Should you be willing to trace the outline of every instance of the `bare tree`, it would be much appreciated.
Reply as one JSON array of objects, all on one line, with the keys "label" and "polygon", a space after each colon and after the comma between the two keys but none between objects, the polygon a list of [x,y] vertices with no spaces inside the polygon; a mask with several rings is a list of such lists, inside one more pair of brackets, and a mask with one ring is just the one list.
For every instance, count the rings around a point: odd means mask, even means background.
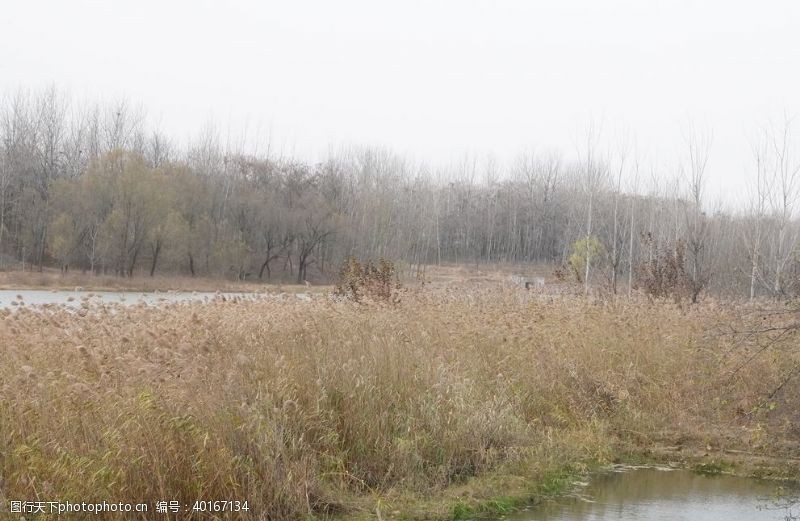
[{"label": "bare tree", "polygon": [[750,221],[742,230],[743,239],[748,252],[750,263],[750,273],[749,296],[751,301],[755,298],[757,285],[762,278],[760,267],[762,256],[762,247],[764,227],[768,203],[770,198],[772,178],[770,174],[769,157],[769,140],[766,133],[752,147],[755,164],[755,177],[752,188],[748,191],[751,195],[748,205],[748,216]]},{"label": "bare tree", "polygon": [[622,260],[622,243],[623,237],[620,229],[619,208],[622,196],[622,185],[623,177],[626,167],[626,161],[628,156],[629,148],[627,140],[623,139],[617,151],[616,163],[612,187],[612,231],[610,239],[611,243],[610,261],[611,273],[611,286],[613,294],[617,294],[617,280]]},{"label": "bare tree", "polygon": [[298,235],[297,243],[298,245],[298,263],[297,284],[307,281],[307,273],[308,267],[316,262],[313,254],[324,242],[329,237],[333,234],[333,229],[331,229],[330,214],[324,214],[316,217],[311,215],[306,218],[302,230]]},{"label": "bare tree", "polygon": [[[605,179],[606,173],[606,167],[603,161],[599,156],[598,148],[601,132],[601,128],[596,128],[594,122],[591,122],[586,131],[585,140],[585,147],[583,160],[582,187],[587,199],[585,238],[587,245],[592,238],[595,201]],[[585,261],[584,286],[584,293],[588,295],[590,287],[590,279],[592,260],[592,256],[587,253]]]},{"label": "bare tree", "polygon": [[777,222],[777,229],[773,239],[774,270],[773,291],[776,295],[783,295],[785,291],[784,271],[793,255],[798,239],[796,229],[792,229],[791,224],[798,195],[798,172],[800,172],[800,165],[793,156],[792,143],[792,131],[791,126],[794,119],[785,114],[780,130],[771,130],[771,146],[775,157],[773,185],[774,189],[770,190],[771,198],[770,204]]},{"label": "bare tree", "polygon": [[9,189],[11,182],[11,168],[9,163],[9,159],[4,152],[0,156],[0,267],[3,267],[3,239],[6,226],[6,213],[9,200]]},{"label": "bare tree", "polygon": [[687,240],[687,249],[690,259],[691,267],[689,275],[691,302],[696,303],[700,294],[707,284],[710,278],[707,262],[708,232],[708,219],[703,206],[706,181],[706,170],[711,143],[711,136],[709,132],[697,132],[691,125],[685,138],[687,153],[686,163],[682,168],[684,177],[688,190],[688,199],[685,204],[684,216],[686,220]]},{"label": "bare tree", "polygon": [[633,175],[631,180],[631,184],[629,188],[629,217],[628,272],[628,298],[631,298],[633,289],[634,265],[634,249],[636,230],[635,224],[636,220],[636,201],[638,194],[638,187],[640,172],[640,160],[637,154],[634,160]]}]

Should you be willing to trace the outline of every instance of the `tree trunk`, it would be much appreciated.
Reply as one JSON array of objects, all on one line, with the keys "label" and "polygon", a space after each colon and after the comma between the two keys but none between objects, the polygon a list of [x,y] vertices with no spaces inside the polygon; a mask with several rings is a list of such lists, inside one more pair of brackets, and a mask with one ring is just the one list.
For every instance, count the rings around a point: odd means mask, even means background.
[{"label": "tree trunk", "polygon": [[0,200],[0,268],[2,268],[3,262],[2,252],[3,253],[2,247],[2,243],[3,235],[5,224],[5,198],[4,196],[1,202]]},{"label": "tree trunk", "polygon": [[153,277],[155,272],[160,251],[161,247],[161,241],[157,241],[155,247],[153,251],[153,257],[150,272],[150,276]]},{"label": "tree trunk", "polygon": [[138,248],[136,248],[133,252],[133,254],[131,262],[129,267],[127,271],[128,278],[132,278],[134,270],[138,255]]},{"label": "tree trunk", "polygon": [[304,279],[306,266],[305,265],[306,260],[305,256],[301,254],[299,257],[298,261],[297,284],[302,284]]},{"label": "tree trunk", "polygon": [[269,266],[270,262],[274,259],[270,258],[267,258],[263,263],[259,271],[259,280],[262,280],[264,271],[266,270],[267,274],[267,280],[271,280],[271,271]]},{"label": "tree trunk", "polygon": [[633,258],[634,236],[634,197],[631,198],[630,219],[629,253],[628,266],[629,271],[628,276],[628,295],[629,299],[632,295],[633,275],[634,268],[633,267]]},{"label": "tree trunk", "polygon": [[42,232],[41,242],[40,243],[37,254],[37,267],[40,274],[43,270],[43,265],[45,246],[47,238],[47,226],[45,225]]},{"label": "tree trunk", "polygon": [[589,283],[591,260],[591,253],[589,247],[592,229],[593,194],[594,193],[590,193],[588,209],[586,244],[586,260],[584,285],[584,294],[589,295]]}]

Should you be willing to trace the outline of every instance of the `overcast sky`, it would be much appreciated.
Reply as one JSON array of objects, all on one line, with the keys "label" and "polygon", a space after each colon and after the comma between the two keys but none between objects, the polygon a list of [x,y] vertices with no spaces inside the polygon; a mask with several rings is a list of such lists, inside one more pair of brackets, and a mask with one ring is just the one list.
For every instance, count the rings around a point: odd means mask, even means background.
[{"label": "overcast sky", "polygon": [[77,98],[113,100],[122,96],[145,105],[151,122],[183,142],[213,118],[223,127],[272,140],[273,148],[314,160],[334,144],[380,144],[422,160],[440,164],[469,153],[493,153],[501,160],[511,159],[522,147],[556,147],[571,156],[589,120],[602,121],[605,139],[613,142],[623,128],[636,138],[640,150],[666,172],[674,170],[686,122],[713,129],[713,147],[709,165],[711,190],[730,199],[742,198],[750,157],[748,139],[765,120],[798,111],[800,90],[800,1],[702,1],[592,0],[524,1],[410,0],[387,2],[376,0],[302,1],[98,0],[4,0],[0,6],[0,91],[56,85]]}]

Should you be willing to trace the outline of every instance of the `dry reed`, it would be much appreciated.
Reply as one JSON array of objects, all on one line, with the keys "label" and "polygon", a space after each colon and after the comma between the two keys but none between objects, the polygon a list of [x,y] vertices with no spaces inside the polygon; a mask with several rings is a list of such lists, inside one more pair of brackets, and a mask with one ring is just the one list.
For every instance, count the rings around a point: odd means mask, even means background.
[{"label": "dry reed", "polygon": [[549,463],[613,459],[617,446],[676,442],[749,447],[789,435],[785,425],[748,414],[794,362],[794,355],[754,360],[731,377],[732,369],[744,356],[727,336],[708,333],[710,324],[724,323],[734,312],[712,304],[685,311],[669,304],[642,302],[608,304],[567,297],[552,298],[496,288],[492,290],[409,292],[397,306],[366,306],[319,297],[309,301],[261,299],[166,305],[162,307],[86,305],[81,313],[60,309],[4,311],[0,324],[0,509],[8,512],[7,501],[19,499],[146,502],[221,499],[250,501],[245,519],[284,519],[357,513],[363,498],[389,498],[403,494],[432,498],[473,478],[500,472],[530,476]]}]

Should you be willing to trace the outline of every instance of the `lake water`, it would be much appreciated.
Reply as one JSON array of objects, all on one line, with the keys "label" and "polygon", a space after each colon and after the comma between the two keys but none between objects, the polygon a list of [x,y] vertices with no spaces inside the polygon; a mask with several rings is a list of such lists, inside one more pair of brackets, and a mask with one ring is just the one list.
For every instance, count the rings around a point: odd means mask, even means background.
[{"label": "lake water", "polygon": [[[266,296],[261,294],[234,293],[194,292],[121,292],[99,291],[61,291],[39,290],[0,290],[0,309],[5,309],[19,307],[22,303],[26,306],[61,305],[72,307],[80,307],[84,301],[88,299],[94,303],[115,303],[128,305],[143,303],[154,305],[161,303],[212,299],[216,297],[252,299]],[[310,297],[303,293],[295,295],[283,294],[269,295],[274,298],[290,297],[301,299],[306,299]]]},{"label": "lake water", "polygon": [[684,470],[652,469],[622,469],[597,474],[573,496],[546,502],[530,509],[502,518],[511,521],[626,521],[641,520],[664,521],[780,521],[799,519],[800,505],[787,506],[787,497],[796,497],[797,488],[779,482],[723,475],[707,476]]}]

